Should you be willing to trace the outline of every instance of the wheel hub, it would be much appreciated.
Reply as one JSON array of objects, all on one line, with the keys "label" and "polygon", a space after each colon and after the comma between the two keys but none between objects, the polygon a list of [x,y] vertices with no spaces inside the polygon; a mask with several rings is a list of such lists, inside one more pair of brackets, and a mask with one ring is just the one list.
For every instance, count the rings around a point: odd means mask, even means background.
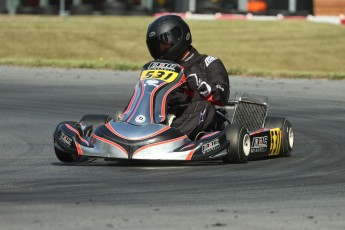
[{"label": "wheel hub", "polygon": [[243,139],[243,151],[245,155],[246,156],[248,157],[250,153],[250,146],[251,148],[250,143],[250,136],[247,134],[246,134]]}]

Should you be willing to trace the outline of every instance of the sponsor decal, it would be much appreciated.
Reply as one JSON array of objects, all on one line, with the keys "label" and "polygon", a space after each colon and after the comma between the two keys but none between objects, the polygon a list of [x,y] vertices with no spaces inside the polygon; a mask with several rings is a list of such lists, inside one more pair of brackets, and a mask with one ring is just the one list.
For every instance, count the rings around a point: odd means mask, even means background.
[{"label": "sponsor decal", "polygon": [[267,136],[264,136],[260,137],[254,137],[252,143],[251,149],[251,153],[266,152],[267,150],[267,146],[268,148],[267,143],[268,138]]},{"label": "sponsor decal", "polygon": [[158,62],[151,62],[148,68],[150,71],[151,69],[166,70],[175,71],[175,69],[177,65],[177,64],[168,63]]},{"label": "sponsor decal", "polygon": [[205,154],[212,151],[219,149],[220,147],[219,139],[217,139],[219,138],[215,139],[202,145],[202,153]]},{"label": "sponsor decal", "polygon": [[186,38],[187,42],[189,40],[191,36],[190,37],[190,33],[187,33]]},{"label": "sponsor decal", "polygon": [[270,151],[269,155],[279,155],[280,150],[282,141],[282,133],[280,129],[279,128],[275,128],[270,130],[270,143],[271,143],[270,147]]},{"label": "sponsor decal", "polygon": [[224,88],[220,85],[216,85],[216,89],[217,88],[224,92]]},{"label": "sponsor decal", "polygon": [[184,62],[188,62],[194,55],[194,52],[193,54],[189,56],[189,57],[184,60]]},{"label": "sponsor decal", "polygon": [[66,135],[65,133],[61,132],[60,135],[59,139],[69,147],[70,147],[73,140],[73,139]]},{"label": "sponsor decal", "polygon": [[156,35],[155,31],[153,31],[149,33],[149,36],[150,38]]},{"label": "sponsor decal", "polygon": [[207,56],[205,59],[205,63],[207,68],[213,61],[217,59],[218,58],[216,58],[212,56]]},{"label": "sponsor decal", "polygon": [[185,151],[187,149],[193,149],[191,148],[196,146],[195,145],[193,142],[192,144],[190,144],[182,148],[181,147],[181,151]]},{"label": "sponsor decal", "polygon": [[150,79],[146,81],[146,84],[152,86],[157,86],[159,82],[158,80],[154,80]]},{"label": "sponsor decal", "polygon": [[141,123],[145,122],[146,119],[144,115],[138,115],[135,119],[135,120],[137,123]]}]

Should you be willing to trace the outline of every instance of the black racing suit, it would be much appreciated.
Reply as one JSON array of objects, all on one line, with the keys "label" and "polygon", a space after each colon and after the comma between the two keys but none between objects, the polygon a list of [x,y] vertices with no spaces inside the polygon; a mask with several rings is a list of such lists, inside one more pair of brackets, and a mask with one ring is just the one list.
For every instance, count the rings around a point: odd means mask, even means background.
[{"label": "black racing suit", "polygon": [[191,139],[195,139],[198,134],[203,131],[210,131],[214,130],[215,125],[217,118],[214,105],[224,106],[228,99],[230,92],[230,86],[228,74],[221,60],[217,58],[199,53],[194,47],[191,47],[188,54],[178,63],[184,68],[185,76],[187,77],[191,74],[196,74],[200,80],[204,81],[211,86],[211,93],[206,97],[202,96],[198,91],[193,91],[188,89],[186,84],[173,91],[168,97],[168,102],[169,113],[173,113],[177,116],[170,126],[179,130]]}]

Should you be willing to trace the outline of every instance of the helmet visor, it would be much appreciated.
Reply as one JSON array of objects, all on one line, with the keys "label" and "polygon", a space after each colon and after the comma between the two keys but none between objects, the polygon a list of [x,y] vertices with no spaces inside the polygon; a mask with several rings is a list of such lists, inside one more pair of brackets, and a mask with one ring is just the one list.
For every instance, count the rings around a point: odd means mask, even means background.
[{"label": "helmet visor", "polygon": [[147,45],[151,55],[156,59],[159,58],[165,58],[165,56],[171,48],[175,46],[176,43],[180,40],[182,35],[182,31],[181,28],[176,26],[172,29],[147,40]]}]

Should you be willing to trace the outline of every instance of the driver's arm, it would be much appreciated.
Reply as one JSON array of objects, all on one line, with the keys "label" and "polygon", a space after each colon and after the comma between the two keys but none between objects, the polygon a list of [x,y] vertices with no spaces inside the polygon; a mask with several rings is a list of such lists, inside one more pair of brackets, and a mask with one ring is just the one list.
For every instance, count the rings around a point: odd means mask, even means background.
[{"label": "driver's arm", "polygon": [[211,91],[209,95],[207,96],[207,100],[211,101],[214,104],[224,106],[228,100],[230,93],[230,84],[228,74],[221,60],[220,59],[216,59],[210,56],[209,56],[205,58],[205,63],[206,77],[207,77],[206,81],[211,87]]}]

